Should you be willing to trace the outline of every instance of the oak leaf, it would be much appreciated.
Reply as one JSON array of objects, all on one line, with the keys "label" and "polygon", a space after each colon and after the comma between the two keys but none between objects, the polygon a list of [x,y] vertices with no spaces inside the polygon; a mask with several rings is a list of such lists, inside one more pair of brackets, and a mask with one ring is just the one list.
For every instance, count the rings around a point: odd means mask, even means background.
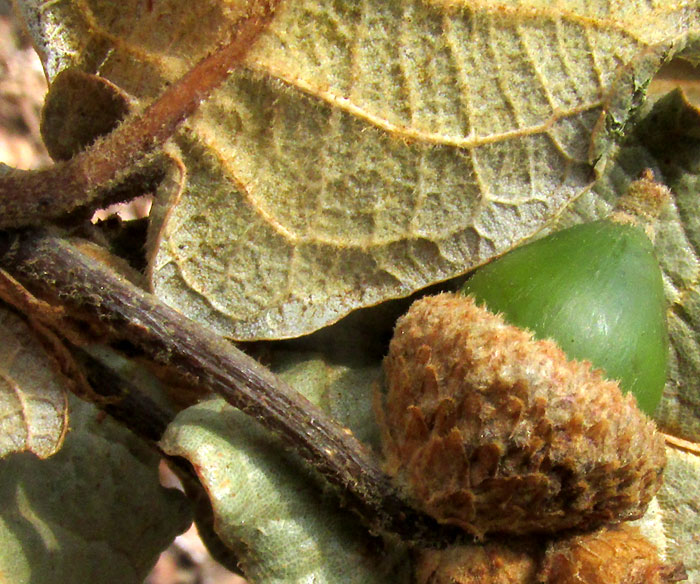
[{"label": "oak leaf", "polygon": [[[595,164],[624,124],[647,82],[669,54],[685,45],[685,35],[698,25],[693,2],[556,2],[454,2],[416,0],[351,2],[305,1],[282,2],[274,21],[227,83],[191,118],[176,140],[188,170],[182,191],[165,201],[152,226],[150,280],[156,294],[187,315],[237,339],[294,337],[315,330],[358,308],[401,296],[464,272],[535,233],[592,184]],[[193,7],[176,1],[49,3],[24,0],[25,17],[43,40],[38,43],[50,76],[69,65],[100,74],[146,104],[220,42],[250,3],[208,0]]]}]

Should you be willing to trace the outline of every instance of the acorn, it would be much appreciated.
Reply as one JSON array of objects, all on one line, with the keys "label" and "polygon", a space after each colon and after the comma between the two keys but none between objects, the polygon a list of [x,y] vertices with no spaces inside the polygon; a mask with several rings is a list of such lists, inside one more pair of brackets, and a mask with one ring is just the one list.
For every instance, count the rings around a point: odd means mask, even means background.
[{"label": "acorn", "polygon": [[657,548],[643,536],[637,527],[627,524],[621,524],[586,534],[571,536],[553,542],[548,546],[537,581],[546,584],[666,584],[687,580],[687,574],[682,565],[670,565],[660,561]]},{"label": "acorn", "polygon": [[553,338],[570,358],[589,361],[606,372],[606,377],[619,381],[621,388],[634,394],[641,409],[651,416],[660,399],[667,375],[668,343],[662,274],[651,241],[643,229],[637,225],[610,220],[600,220],[566,229],[516,249],[478,270],[466,283],[462,290],[494,312],[503,314],[509,323],[531,330],[538,339]]},{"label": "acorn", "polygon": [[522,543],[489,542],[483,545],[455,545],[442,549],[425,549],[417,551],[414,566],[414,584],[535,584],[539,566],[539,554],[535,546]]},{"label": "acorn", "polygon": [[[443,523],[457,525],[480,538],[493,531],[510,534],[551,533],[568,529],[590,530],[607,523],[639,518],[660,486],[665,460],[664,440],[651,420],[638,408],[634,393],[625,394],[611,377],[619,378],[652,409],[665,374],[667,347],[663,297],[659,268],[645,232],[622,216],[613,221],[596,222],[555,234],[504,255],[471,279],[467,289],[477,291],[479,300],[469,295],[446,294],[420,299],[399,319],[384,363],[386,391],[378,410],[387,468],[421,508]],[[621,351],[622,357],[609,357],[610,374],[591,364],[591,353],[567,354],[560,344],[577,350],[590,342],[596,356]],[[569,292],[564,276],[553,267],[573,258],[573,273],[570,284],[583,290]],[[527,320],[523,328],[509,322],[511,313]],[[614,307],[594,308],[592,300],[615,303]],[[570,299],[559,305],[554,298],[558,293]],[[630,306],[628,296],[633,295],[642,306]],[[535,323],[538,301],[544,311]],[[546,325],[553,324],[555,333],[550,333]],[[582,304],[570,308],[571,299]],[[629,366],[615,369],[617,362]]]},{"label": "acorn", "polygon": [[620,524],[584,534],[568,535],[548,542],[543,553],[534,541],[500,541],[477,545],[457,545],[442,549],[426,549],[417,552],[414,569],[416,584],[668,584],[687,580],[687,575],[682,565],[668,565],[660,560],[657,548],[647,540],[637,528],[629,524]]}]

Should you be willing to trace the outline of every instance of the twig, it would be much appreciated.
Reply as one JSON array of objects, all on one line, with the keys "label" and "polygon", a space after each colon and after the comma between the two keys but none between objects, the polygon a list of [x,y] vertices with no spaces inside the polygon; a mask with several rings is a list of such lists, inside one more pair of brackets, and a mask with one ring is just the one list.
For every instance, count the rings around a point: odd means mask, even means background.
[{"label": "twig", "polygon": [[82,368],[87,381],[90,385],[94,394],[99,398],[93,401],[98,407],[128,428],[135,434],[150,443],[154,443],[160,440],[168,425],[175,418],[175,412],[167,410],[155,402],[127,379],[118,374],[89,353],[78,348],[74,348],[74,357]]},{"label": "twig", "polygon": [[0,228],[20,227],[40,224],[65,214],[80,206],[91,204],[94,209],[100,208],[103,194],[114,190],[115,186],[148,163],[150,157],[174,132],[182,121],[194,112],[202,101],[227,78],[232,68],[242,60],[271,19],[280,0],[267,0],[257,6],[258,10],[241,19],[232,34],[231,40],[203,59],[179,80],[167,89],[158,99],[142,112],[129,117],[112,132],[69,160],[46,169],[34,171],[13,170],[0,176]]},{"label": "twig", "polygon": [[40,300],[53,306],[55,310],[43,312],[51,322],[45,323],[73,341],[94,340],[126,346],[156,363],[180,374],[184,381],[219,394],[231,404],[259,421],[269,429],[277,433],[332,484],[339,488],[347,506],[358,513],[373,531],[396,533],[405,540],[422,541],[454,540],[459,530],[440,526],[430,517],[417,511],[397,492],[372,455],[351,433],[257,362],[208,329],[190,320],[83,254],[68,241],[44,232],[28,231],[6,235],[0,243],[0,265]]}]

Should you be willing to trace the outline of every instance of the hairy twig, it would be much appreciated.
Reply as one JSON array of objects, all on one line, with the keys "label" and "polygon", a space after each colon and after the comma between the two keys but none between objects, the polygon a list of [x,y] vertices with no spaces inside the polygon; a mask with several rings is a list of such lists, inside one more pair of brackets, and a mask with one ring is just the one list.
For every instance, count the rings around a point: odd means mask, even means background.
[{"label": "hairy twig", "polygon": [[332,484],[339,488],[347,506],[359,513],[371,530],[394,533],[407,540],[433,541],[454,539],[457,530],[440,527],[432,518],[417,511],[397,492],[388,476],[383,473],[373,456],[351,433],[256,361],[237,349],[229,342],[170,308],[81,252],[69,241],[45,232],[27,230],[7,235],[0,244],[0,265],[30,292],[53,309],[43,311],[48,326],[66,336],[73,342],[100,342],[116,344],[180,374],[185,382],[213,391],[279,435]]},{"label": "hairy twig", "polygon": [[46,169],[34,171],[13,170],[0,175],[0,228],[39,225],[89,203],[95,209],[103,206],[103,195],[113,192],[116,185],[148,164],[151,157],[175,131],[181,122],[194,112],[202,101],[227,78],[232,68],[242,60],[271,19],[279,0],[268,0],[258,6],[259,10],[241,19],[232,34],[231,40],[203,59],[142,112],[130,116],[112,132],[69,160]]}]

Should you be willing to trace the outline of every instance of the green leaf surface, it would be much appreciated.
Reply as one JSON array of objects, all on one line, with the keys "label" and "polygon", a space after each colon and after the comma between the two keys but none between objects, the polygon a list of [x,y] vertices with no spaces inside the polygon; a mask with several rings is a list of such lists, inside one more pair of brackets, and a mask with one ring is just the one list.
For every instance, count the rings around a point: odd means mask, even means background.
[{"label": "green leaf surface", "polygon": [[170,455],[185,457],[191,462],[210,496],[215,518],[215,528],[220,538],[240,559],[240,567],[248,580],[255,584],[340,584],[402,583],[407,581],[409,562],[399,550],[382,550],[383,542],[370,538],[354,516],[340,510],[336,497],[321,492],[317,478],[308,471],[300,460],[286,452],[283,444],[248,417],[220,400],[210,400],[182,411],[169,427],[161,442],[162,448]]},{"label": "green leaf surface", "polygon": [[24,320],[4,305],[0,307],[0,459],[14,452],[30,451],[42,459],[50,456],[60,449],[68,428],[67,396],[63,380],[57,373],[48,356]]},{"label": "green leaf surface", "polygon": [[[310,332],[359,307],[402,295],[465,271],[533,234],[592,184],[593,164],[620,130],[662,60],[699,22],[693,1],[557,2],[530,0],[492,2],[303,0],[283,3],[270,29],[258,42],[244,64],[188,124],[177,140],[188,171],[183,189],[165,202],[152,231],[151,284],[158,295],[182,312],[230,336],[243,339],[292,337]],[[68,64],[96,71],[145,103],[212,49],[249,4],[245,2],[199,1],[195,7],[173,1],[116,3],[94,0],[71,3],[21,1],[51,76]]]},{"label": "green leaf surface", "polygon": [[103,584],[141,584],[160,553],[177,534],[186,529],[190,521],[189,505],[180,492],[161,488],[157,470],[159,457],[142,443],[108,419],[102,419],[95,408],[74,400],[71,404],[71,431],[59,453],[47,460],[40,460],[29,453],[13,454],[0,462],[0,581],[15,584],[70,584],[96,582]]}]

